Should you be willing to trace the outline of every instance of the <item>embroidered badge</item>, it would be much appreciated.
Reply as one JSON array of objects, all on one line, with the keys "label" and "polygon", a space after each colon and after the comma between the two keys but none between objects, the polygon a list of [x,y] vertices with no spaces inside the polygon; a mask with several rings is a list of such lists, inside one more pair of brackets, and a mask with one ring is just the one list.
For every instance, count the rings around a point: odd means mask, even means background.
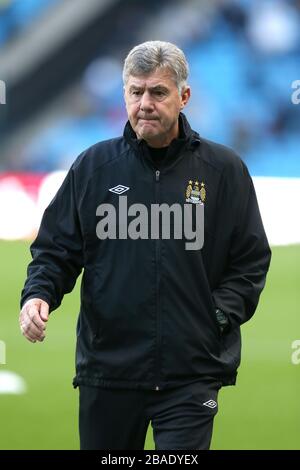
[{"label": "embroidered badge", "polygon": [[205,185],[202,181],[201,186],[197,179],[194,183],[192,180],[189,180],[185,193],[186,198],[186,202],[189,202],[195,204],[204,204],[204,203],[206,199],[206,190]]}]

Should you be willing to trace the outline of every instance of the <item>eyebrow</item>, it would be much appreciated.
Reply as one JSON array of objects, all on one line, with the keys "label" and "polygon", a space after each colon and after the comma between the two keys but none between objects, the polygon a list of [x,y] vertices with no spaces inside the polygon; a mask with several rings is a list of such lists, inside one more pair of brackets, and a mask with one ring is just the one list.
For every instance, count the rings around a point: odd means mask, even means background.
[{"label": "eyebrow", "polygon": [[[152,87],[148,87],[149,90],[151,91],[155,91],[159,90],[168,91],[168,88],[165,86],[161,84],[159,84]],[[145,88],[143,86],[135,85],[131,85],[129,89],[130,91],[135,90],[140,90]]]}]

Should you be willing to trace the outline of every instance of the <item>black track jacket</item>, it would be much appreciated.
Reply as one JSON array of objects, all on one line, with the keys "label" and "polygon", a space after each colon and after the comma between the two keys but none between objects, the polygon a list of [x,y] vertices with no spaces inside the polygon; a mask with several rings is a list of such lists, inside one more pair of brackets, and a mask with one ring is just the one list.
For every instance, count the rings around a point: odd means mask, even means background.
[{"label": "black track jacket", "polygon": [[[225,384],[234,384],[241,353],[240,325],[250,319],[256,309],[269,266],[271,254],[262,223],[252,181],[245,164],[230,149],[202,138],[191,129],[184,115],[179,114],[180,138],[173,140],[159,172],[154,166],[144,141],[138,140],[128,121],[122,137],[98,143],[81,154],[73,164],[56,196],[45,211],[38,235],[31,248],[33,259],[28,268],[28,276],[22,293],[21,306],[30,298],[37,297],[49,302],[51,312],[59,306],[64,295],[72,290],[80,271],[84,268],[81,290],[81,304],[77,327],[76,376],[73,382],[75,387],[81,384],[120,388],[163,389],[193,381],[203,376],[213,377]],[[118,213],[119,194],[110,190],[122,184],[128,207],[136,203],[144,204],[150,210],[151,204],[186,204],[188,186],[195,188],[195,181],[202,189],[201,200],[204,205],[204,244],[201,250],[185,250],[185,239],[169,238],[120,238],[118,217],[115,239],[99,239],[96,232],[97,225],[101,219],[97,214],[98,205],[112,204]],[[215,307],[222,309],[230,319],[230,329],[222,335],[215,314]],[[128,216],[128,223],[135,218]],[[195,198],[201,198],[196,190]]]}]

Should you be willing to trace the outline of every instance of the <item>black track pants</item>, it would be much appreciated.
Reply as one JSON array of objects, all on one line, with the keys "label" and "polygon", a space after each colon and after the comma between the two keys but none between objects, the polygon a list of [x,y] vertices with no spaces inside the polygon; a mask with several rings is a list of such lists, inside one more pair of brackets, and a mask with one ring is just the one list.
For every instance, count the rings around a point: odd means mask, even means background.
[{"label": "black track pants", "polygon": [[209,449],[212,435],[213,419],[217,412],[217,398],[220,382],[206,379],[168,390],[155,391],[99,388],[101,387],[80,386],[79,428],[81,449],[112,450],[135,450],[144,449],[145,439],[149,423],[151,420],[156,450],[192,450]]}]

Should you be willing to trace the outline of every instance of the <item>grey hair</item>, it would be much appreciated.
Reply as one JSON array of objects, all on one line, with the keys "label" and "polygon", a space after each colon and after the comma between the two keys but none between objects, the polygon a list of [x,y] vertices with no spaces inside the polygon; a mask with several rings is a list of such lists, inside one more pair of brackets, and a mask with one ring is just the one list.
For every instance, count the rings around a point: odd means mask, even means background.
[{"label": "grey hair", "polygon": [[180,93],[185,84],[188,76],[189,70],[188,64],[185,56],[182,50],[172,43],[161,41],[147,41],[136,46],[129,52],[125,60],[123,70],[123,79],[124,85],[126,85],[130,76],[138,76],[150,74],[159,68],[168,68],[173,74],[176,85]]}]

